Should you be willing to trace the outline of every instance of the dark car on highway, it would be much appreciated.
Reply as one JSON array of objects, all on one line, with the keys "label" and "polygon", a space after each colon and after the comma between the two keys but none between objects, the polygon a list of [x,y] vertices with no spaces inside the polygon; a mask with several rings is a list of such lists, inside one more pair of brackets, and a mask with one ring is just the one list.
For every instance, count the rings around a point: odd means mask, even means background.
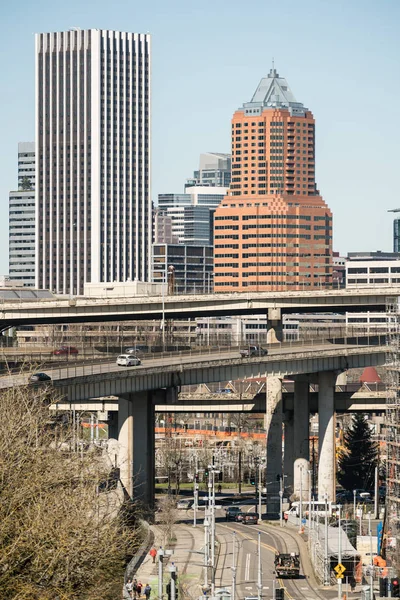
[{"label": "dark car on highway", "polygon": [[225,511],[226,520],[230,521],[231,520],[235,520],[237,514],[241,513],[240,507],[236,506],[230,506],[226,508]]},{"label": "dark car on highway", "polygon": [[243,520],[242,519],[243,524],[258,524],[258,513],[250,512],[248,513],[244,513]]},{"label": "dark car on highway", "polygon": [[28,383],[35,383],[46,382],[51,381],[51,377],[45,373],[42,372],[31,374],[28,380]]}]

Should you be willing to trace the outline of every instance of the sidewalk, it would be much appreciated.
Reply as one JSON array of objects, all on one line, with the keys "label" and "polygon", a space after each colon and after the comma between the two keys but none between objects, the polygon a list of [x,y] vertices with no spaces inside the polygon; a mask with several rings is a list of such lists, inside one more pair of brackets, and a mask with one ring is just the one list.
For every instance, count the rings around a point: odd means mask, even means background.
[{"label": "sidewalk", "polygon": [[[175,542],[165,547],[163,546],[163,533],[157,525],[150,526],[155,536],[154,545],[157,550],[162,546],[165,550],[173,550],[173,556],[164,556],[163,564],[164,578],[164,594],[166,594],[166,585],[170,578],[169,567],[173,562],[177,569],[179,587],[184,591],[184,595],[179,594],[179,600],[190,598],[195,599],[201,595],[201,587],[203,564],[203,554],[201,550],[204,544],[204,533],[203,528],[200,524],[195,528],[190,525],[178,524],[174,526]],[[148,553],[135,574],[135,578],[142,583],[143,589],[148,582],[152,588],[151,599],[158,598],[158,556],[154,565],[151,557]],[[124,600],[129,600],[129,595],[124,588]]]}]

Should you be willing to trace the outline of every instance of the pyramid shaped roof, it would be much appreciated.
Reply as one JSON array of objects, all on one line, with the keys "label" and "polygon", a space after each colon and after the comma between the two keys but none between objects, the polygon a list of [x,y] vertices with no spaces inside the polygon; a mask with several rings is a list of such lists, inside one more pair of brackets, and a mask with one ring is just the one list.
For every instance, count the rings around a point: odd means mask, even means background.
[{"label": "pyramid shaped roof", "polygon": [[244,108],[260,107],[281,108],[291,108],[307,110],[302,103],[297,102],[285,78],[279,76],[275,68],[272,68],[267,77],[263,77],[260,82],[250,102],[243,104]]}]

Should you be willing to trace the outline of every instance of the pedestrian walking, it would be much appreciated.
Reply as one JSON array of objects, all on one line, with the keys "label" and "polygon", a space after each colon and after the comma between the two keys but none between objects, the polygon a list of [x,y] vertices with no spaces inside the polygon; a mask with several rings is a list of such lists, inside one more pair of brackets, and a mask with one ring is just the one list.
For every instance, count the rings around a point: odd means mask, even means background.
[{"label": "pedestrian walking", "polygon": [[144,592],[146,599],[147,600],[151,599],[150,598],[151,591],[151,587],[148,582],[144,588]]},{"label": "pedestrian walking", "polygon": [[132,583],[132,586],[133,598],[137,598],[137,579],[135,578]]},{"label": "pedestrian walking", "polygon": [[218,493],[221,494],[222,492],[222,487],[219,483],[217,490],[218,488]]},{"label": "pedestrian walking", "polygon": [[137,593],[137,598],[141,598],[142,588],[142,584],[139,580],[137,583],[136,589]]},{"label": "pedestrian walking", "polygon": [[127,584],[126,582],[125,587],[128,593],[130,598],[132,598],[133,587],[133,583],[131,579],[128,579]]},{"label": "pedestrian walking", "polygon": [[149,553],[152,558],[153,562],[153,565],[156,561],[157,551],[153,545]]}]

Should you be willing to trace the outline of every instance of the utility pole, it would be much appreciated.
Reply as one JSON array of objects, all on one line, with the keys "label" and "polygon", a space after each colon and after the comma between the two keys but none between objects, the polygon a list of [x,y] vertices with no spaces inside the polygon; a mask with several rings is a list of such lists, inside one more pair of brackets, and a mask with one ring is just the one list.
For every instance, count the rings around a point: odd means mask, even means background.
[{"label": "utility pole", "polygon": [[215,587],[215,471],[212,465],[211,471],[212,485],[211,491],[212,493],[211,525],[211,555],[212,577],[211,584],[212,590],[212,594],[214,597]]},{"label": "utility pole", "polygon": [[163,600],[163,565],[164,551],[162,547],[160,547],[157,553],[158,555],[159,562],[158,563],[158,594],[159,600]]},{"label": "utility pole", "polygon": [[[341,516],[341,506],[339,503],[338,508],[338,561],[339,566],[342,562],[342,539]],[[338,578],[338,600],[342,600],[342,578]],[[372,594],[371,596],[371,600],[372,600]]]},{"label": "utility pole", "polygon": [[262,522],[262,464],[260,460],[259,466],[258,487],[258,510],[259,518]]},{"label": "utility pole", "polygon": [[236,532],[233,532],[233,542],[232,563],[232,568],[231,566],[232,574],[232,591],[231,600],[236,600]]},{"label": "utility pole", "polygon": [[175,600],[176,596],[176,584],[177,572],[177,568],[173,562],[169,568],[170,574],[171,572],[170,589],[171,594],[170,596],[170,600]]},{"label": "utility pole", "polygon": [[371,512],[369,512],[368,515],[369,540],[370,542],[370,597],[372,600],[373,596],[373,552],[372,539],[371,518]]},{"label": "utility pole", "polygon": [[208,578],[209,556],[209,525],[208,516],[209,512],[206,507],[205,512],[205,517],[203,525],[204,525],[204,585],[204,589],[208,590]]},{"label": "utility pole", "polygon": [[325,523],[324,556],[324,561],[325,565],[324,574],[324,586],[329,586],[330,582],[329,580],[330,576],[329,562],[328,551],[328,497],[326,493],[324,494],[325,510]]},{"label": "utility pole", "polygon": [[[238,492],[240,496],[242,492],[242,452],[239,448],[238,459]],[[240,415],[239,418],[240,420]]]},{"label": "utility pole", "polygon": [[258,579],[257,584],[258,596],[258,600],[261,600],[262,588],[262,577],[261,556],[261,532],[258,532]]},{"label": "utility pole", "polygon": [[195,455],[195,463],[194,484],[194,506],[193,504],[194,512],[193,523],[193,527],[196,527],[197,523],[196,518],[197,520],[197,516],[198,494],[198,461],[197,452]]},{"label": "utility pole", "polygon": [[279,492],[280,502],[280,527],[283,527],[283,483],[283,475],[278,477],[280,477],[280,488]]},{"label": "utility pole", "polygon": [[299,533],[303,533],[302,532],[303,523],[302,525],[303,515],[303,465],[301,464],[299,468],[300,468],[300,507],[299,514],[300,518],[299,529]]},{"label": "utility pole", "polygon": [[379,503],[379,487],[378,482],[379,484],[378,473],[378,466],[376,466],[375,469],[375,487],[374,508],[374,518],[377,519],[379,518],[378,501]]},{"label": "utility pole", "polygon": [[312,470],[310,469],[308,470],[309,480],[309,487],[308,508],[308,544],[309,550],[310,552],[312,541],[311,541],[312,519]]}]

